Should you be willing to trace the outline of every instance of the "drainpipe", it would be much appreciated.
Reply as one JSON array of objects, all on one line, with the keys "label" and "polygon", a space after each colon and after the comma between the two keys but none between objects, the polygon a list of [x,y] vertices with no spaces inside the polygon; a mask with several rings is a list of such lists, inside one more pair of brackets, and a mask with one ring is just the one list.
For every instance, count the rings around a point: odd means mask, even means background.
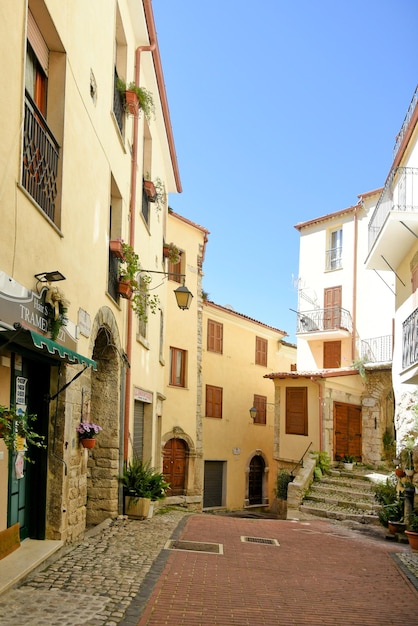
[{"label": "drainpipe", "polygon": [[[130,206],[129,210],[130,214],[129,244],[134,248],[135,240],[135,223],[136,209],[137,187],[137,168],[138,152],[139,122],[138,115],[135,115],[133,122],[133,141],[131,163],[131,177]],[[131,370],[129,367],[126,372],[125,391],[124,437],[123,445],[124,457],[125,462],[128,458],[129,431],[131,400],[130,396],[131,384]],[[142,52],[151,52],[155,50],[156,45],[155,32],[150,33],[150,44],[145,46],[141,46],[136,49],[135,58],[135,84],[139,86],[140,82],[140,60]],[[130,305],[128,302],[127,311],[127,324],[126,355],[129,362],[132,363],[132,343],[133,313]]]},{"label": "drainpipe", "polygon": [[358,211],[361,205],[357,204],[354,211],[354,239],[353,262],[353,282],[352,305],[352,327],[351,350],[351,360],[354,361],[356,357],[355,351],[356,345],[356,320],[357,316],[356,312],[357,304],[357,275],[358,231]]},{"label": "drainpipe", "polygon": [[319,405],[319,438],[320,450],[318,451],[323,451],[324,447],[323,442],[323,403],[322,386],[322,382],[318,381],[318,379],[312,376],[310,380],[318,386],[318,390],[319,398],[318,397]]}]

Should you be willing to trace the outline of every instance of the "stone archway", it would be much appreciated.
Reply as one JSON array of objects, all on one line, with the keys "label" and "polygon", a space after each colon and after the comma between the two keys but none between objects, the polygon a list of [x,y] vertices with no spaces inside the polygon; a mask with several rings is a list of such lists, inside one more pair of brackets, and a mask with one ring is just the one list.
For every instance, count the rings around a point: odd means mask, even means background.
[{"label": "stone archway", "polygon": [[123,364],[119,333],[113,314],[109,308],[103,307],[98,313],[93,324],[92,335],[95,339],[92,355],[97,364],[97,372],[92,372],[90,406],[90,419],[104,428],[97,438],[96,448],[88,452],[87,471],[87,526],[93,526],[103,521],[109,517],[116,517],[119,512],[118,498],[119,490],[118,477],[121,473],[121,423],[120,419],[121,409],[121,385]]},{"label": "stone archway", "polygon": [[267,457],[259,448],[252,451],[248,457],[247,463],[245,469],[245,506],[264,506],[268,505],[268,475],[269,469]]},{"label": "stone archway", "polygon": [[382,368],[380,369],[366,369],[366,380],[365,378],[366,389],[362,397],[362,459],[364,463],[370,463],[374,465],[379,465],[385,457],[383,438],[385,432],[394,432],[394,402],[391,369],[391,367]]}]

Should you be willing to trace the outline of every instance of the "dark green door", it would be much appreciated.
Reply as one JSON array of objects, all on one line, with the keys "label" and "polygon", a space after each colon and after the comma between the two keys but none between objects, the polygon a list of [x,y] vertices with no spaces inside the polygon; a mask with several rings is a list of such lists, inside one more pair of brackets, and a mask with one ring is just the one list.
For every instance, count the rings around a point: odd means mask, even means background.
[{"label": "dark green door", "polygon": [[[34,447],[30,447],[27,453],[32,462],[24,461],[23,478],[17,478],[15,466],[16,460],[16,454],[9,455],[9,488],[8,527],[19,521],[21,539],[28,537],[36,539],[45,539],[46,500],[47,450]],[[47,443],[48,427],[48,397],[50,374],[50,366],[46,363],[29,359],[15,354],[12,380],[11,399],[12,404],[26,404],[28,413],[37,415],[37,419],[32,426],[37,433],[44,435]]]}]

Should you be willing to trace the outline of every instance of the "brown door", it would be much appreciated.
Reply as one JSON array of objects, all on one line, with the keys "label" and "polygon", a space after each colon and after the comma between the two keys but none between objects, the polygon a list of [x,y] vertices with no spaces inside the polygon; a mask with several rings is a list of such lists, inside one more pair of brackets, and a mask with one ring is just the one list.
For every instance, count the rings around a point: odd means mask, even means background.
[{"label": "brown door", "polygon": [[356,405],[334,402],[334,421],[335,443],[334,449],[335,451],[335,459],[338,460],[345,455],[351,455],[355,456],[357,460],[361,460],[362,435],[361,432],[361,407]]},{"label": "brown door", "polygon": [[165,480],[170,483],[170,488],[167,493],[167,495],[182,495],[185,489],[187,444],[182,440],[178,439],[171,439],[165,444],[163,455],[163,472]]},{"label": "brown door", "polygon": [[341,324],[341,315],[342,293],[342,289],[341,285],[336,287],[328,288],[324,290],[324,329],[332,329],[339,328]]},{"label": "brown door", "polygon": [[249,481],[249,493],[248,497],[250,505],[262,504],[263,500],[262,494],[263,490],[263,482],[264,470],[265,466],[264,461],[261,456],[254,456],[250,462]]}]

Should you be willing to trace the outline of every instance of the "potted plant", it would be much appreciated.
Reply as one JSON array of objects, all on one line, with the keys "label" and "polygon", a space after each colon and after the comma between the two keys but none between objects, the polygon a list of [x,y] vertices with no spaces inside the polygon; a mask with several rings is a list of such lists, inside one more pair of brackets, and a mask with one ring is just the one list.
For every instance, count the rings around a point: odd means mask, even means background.
[{"label": "potted plant", "polygon": [[123,475],[119,479],[124,488],[125,498],[125,511],[129,517],[144,519],[148,517],[150,508],[151,501],[155,501],[164,497],[168,484],[164,479],[163,475],[150,466],[149,462],[144,462],[135,455],[132,459],[125,464]]},{"label": "potted plant", "polygon": [[418,509],[414,509],[409,516],[407,527],[407,529],[405,532],[406,536],[407,536],[410,547],[413,552],[418,552]]},{"label": "potted plant", "polygon": [[68,323],[67,313],[69,304],[63,293],[56,285],[52,286],[48,286],[45,298],[45,302],[47,309],[48,329],[53,340],[57,339],[61,327]]},{"label": "potted plant", "polygon": [[164,244],[163,247],[163,254],[164,258],[168,258],[168,259],[171,263],[175,265],[179,262],[180,258],[180,251],[178,247],[173,243],[168,244]]},{"label": "potted plant", "polygon": [[342,457],[342,462],[345,470],[352,471],[356,458],[352,455],[347,454]]},{"label": "potted plant", "polygon": [[407,435],[404,440],[404,447],[400,454],[405,470],[405,476],[412,477],[414,473],[413,458],[413,452],[415,445],[415,437],[411,435]]},{"label": "potted plant", "polygon": [[120,295],[125,298],[130,299],[133,293],[133,290],[138,287],[137,276],[141,268],[139,261],[139,257],[131,246],[122,241],[122,257],[119,264],[119,283],[118,290]]},{"label": "potted plant", "polygon": [[95,447],[96,443],[96,437],[99,432],[103,430],[101,426],[91,422],[81,422],[76,429],[79,435],[79,439],[83,447],[91,449]]},{"label": "potted plant", "polygon": [[131,82],[127,85],[125,81],[119,78],[116,80],[116,87],[123,97],[126,111],[132,115],[137,115],[140,107],[149,123],[152,118],[155,118],[155,107],[152,93],[144,87],[138,87],[135,82]]},{"label": "potted plant", "polygon": [[274,489],[274,493],[277,500],[277,515],[278,519],[286,519],[287,515],[287,508],[288,486],[294,479],[294,477],[287,469],[282,469],[278,471],[276,479],[276,484]]},{"label": "potted plant", "polygon": [[413,483],[410,481],[405,481],[403,485],[404,489],[404,493],[405,497],[406,497],[413,500],[415,492],[415,488]]},{"label": "potted plant", "polygon": [[123,259],[123,240],[119,238],[114,240],[110,240],[109,245],[110,250],[112,254],[115,258],[122,259]]},{"label": "potted plant", "polygon": [[389,532],[394,535],[398,533],[404,532],[406,528],[406,524],[404,522],[404,500],[401,496],[392,503],[383,506],[381,515],[382,519],[386,519]]},{"label": "potted plant", "polygon": [[[31,422],[36,421],[37,415],[30,415],[23,411],[12,406],[10,408],[0,405],[0,438],[3,438],[6,446],[10,453],[14,453],[27,450],[28,445],[32,445],[41,448],[46,448],[45,442],[45,437],[36,433],[31,426]],[[27,461],[31,461],[30,457],[26,457]]]}]

